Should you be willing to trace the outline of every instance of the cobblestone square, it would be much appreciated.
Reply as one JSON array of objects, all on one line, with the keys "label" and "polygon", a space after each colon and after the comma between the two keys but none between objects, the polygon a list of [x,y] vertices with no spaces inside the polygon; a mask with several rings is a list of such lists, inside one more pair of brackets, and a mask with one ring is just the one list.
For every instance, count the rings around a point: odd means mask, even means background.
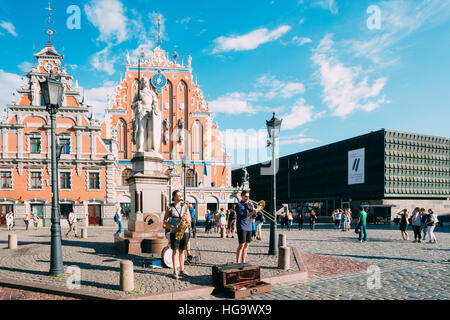
[{"label": "cobblestone square", "polygon": [[[290,299],[299,300],[402,299],[449,299],[449,273],[450,229],[446,227],[436,229],[438,244],[416,243],[402,240],[397,226],[380,226],[368,225],[368,242],[359,243],[353,229],[348,232],[335,231],[330,224],[319,224],[313,232],[307,228],[300,231],[294,227],[291,231],[277,230],[287,235],[287,244],[296,248],[307,257],[317,256],[344,259],[373,266],[369,270],[341,273],[340,270],[326,274],[318,269],[322,267],[308,262],[309,279],[300,281],[273,285],[272,292],[246,298],[258,300],[281,300]],[[142,262],[151,255],[129,256],[117,253],[113,246],[113,234],[116,230],[112,228],[88,228],[89,239],[72,238],[68,239],[63,237],[63,256],[65,269],[72,265],[81,268],[81,290],[123,297],[131,295],[119,291],[120,260],[128,259],[133,261],[136,287],[135,294],[151,294],[185,289],[200,285],[211,285],[211,266],[234,261],[237,239],[220,239],[218,234],[205,234],[202,229],[192,241],[193,252],[200,255],[201,260],[198,264],[185,267],[192,277],[179,280],[171,279],[171,269],[151,269],[142,267]],[[48,228],[26,231],[19,228],[14,231],[18,236],[19,250],[8,250],[8,232],[4,229],[0,229],[0,269],[2,278],[65,287],[70,274],[55,279],[47,276],[50,256],[50,232]],[[266,225],[263,231],[263,241],[253,241],[249,249],[248,262],[260,266],[263,278],[284,273],[277,269],[277,257],[267,255],[268,250],[269,230]],[[194,298],[204,300],[226,299],[219,294]],[[299,271],[292,256],[291,263],[292,271]],[[410,238],[413,231],[409,230]]]}]

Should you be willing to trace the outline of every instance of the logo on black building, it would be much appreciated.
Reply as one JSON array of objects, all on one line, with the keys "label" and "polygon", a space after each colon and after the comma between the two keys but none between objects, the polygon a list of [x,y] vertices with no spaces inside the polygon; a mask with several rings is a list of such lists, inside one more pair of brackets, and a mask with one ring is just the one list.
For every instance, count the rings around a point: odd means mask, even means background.
[{"label": "logo on black building", "polygon": [[356,158],[353,163],[353,165],[352,170],[358,172],[358,170],[360,162],[360,158]]}]

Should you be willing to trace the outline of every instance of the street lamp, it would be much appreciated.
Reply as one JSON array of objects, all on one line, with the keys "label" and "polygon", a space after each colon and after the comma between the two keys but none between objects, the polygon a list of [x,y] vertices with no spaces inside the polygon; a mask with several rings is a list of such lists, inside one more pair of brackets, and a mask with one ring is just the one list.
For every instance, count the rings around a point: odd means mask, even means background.
[{"label": "street lamp", "polygon": [[59,204],[58,189],[57,164],[56,139],[55,132],[55,120],[58,110],[62,105],[64,88],[61,82],[57,80],[51,75],[44,81],[40,83],[43,99],[46,106],[46,109],[50,116],[51,122],[51,146],[52,190],[51,233],[51,248],[50,271],[50,275],[60,275],[64,273],[64,270],[62,256],[61,235],[60,218],[58,204]]},{"label": "street lamp", "polygon": [[271,220],[270,232],[269,255],[278,255],[278,248],[276,236],[276,228],[277,230],[276,221],[276,171],[278,166],[275,164],[275,160],[276,140],[278,137],[282,122],[282,119],[276,119],[274,111],[272,119],[266,122],[266,124],[269,136],[271,139],[270,145],[272,146],[272,157],[273,179],[273,183],[272,187],[273,197],[272,206],[273,216],[274,220]]}]

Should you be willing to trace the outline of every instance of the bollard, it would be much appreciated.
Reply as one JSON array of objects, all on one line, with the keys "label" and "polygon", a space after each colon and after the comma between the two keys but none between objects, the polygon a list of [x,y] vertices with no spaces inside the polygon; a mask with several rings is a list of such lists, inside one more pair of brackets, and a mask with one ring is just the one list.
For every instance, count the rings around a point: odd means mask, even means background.
[{"label": "bollard", "polygon": [[120,289],[121,291],[130,292],[134,290],[134,281],[133,266],[133,262],[129,260],[125,260],[120,262]]},{"label": "bollard", "polygon": [[279,238],[278,245],[279,249],[281,247],[286,247],[286,235],[284,234],[279,234]]},{"label": "bollard", "polygon": [[279,251],[278,268],[281,269],[286,270],[290,269],[290,247],[281,247],[280,246]]},{"label": "bollard", "polygon": [[87,228],[81,228],[81,238],[85,239],[88,238],[87,232]]},{"label": "bollard", "polygon": [[225,228],[221,228],[221,238],[226,238],[226,235]]},{"label": "bollard", "polygon": [[15,234],[9,234],[8,237],[8,249],[17,249],[17,235]]}]

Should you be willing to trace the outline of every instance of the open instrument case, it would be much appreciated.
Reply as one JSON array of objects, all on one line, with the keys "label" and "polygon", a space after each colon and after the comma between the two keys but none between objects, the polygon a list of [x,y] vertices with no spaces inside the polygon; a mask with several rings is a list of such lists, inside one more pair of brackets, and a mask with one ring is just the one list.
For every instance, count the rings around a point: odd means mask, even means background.
[{"label": "open instrument case", "polygon": [[212,272],[213,282],[217,290],[223,292],[227,297],[236,299],[266,292],[270,292],[272,288],[271,284],[260,280],[261,278],[260,267],[245,263],[243,264],[230,264],[212,267]]}]

